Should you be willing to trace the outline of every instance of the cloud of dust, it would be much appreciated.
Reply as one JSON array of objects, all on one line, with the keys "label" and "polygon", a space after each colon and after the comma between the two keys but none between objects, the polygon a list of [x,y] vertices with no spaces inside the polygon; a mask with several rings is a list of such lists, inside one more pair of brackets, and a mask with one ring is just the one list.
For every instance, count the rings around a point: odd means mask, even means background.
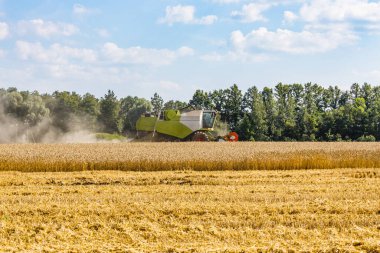
[{"label": "cloud of dust", "polygon": [[228,135],[230,131],[229,132],[229,127],[227,123],[220,121],[219,121],[215,124],[214,128],[218,135],[219,136],[223,136]]},{"label": "cloud of dust", "polygon": [[3,105],[0,100],[0,143],[95,143],[100,141],[96,138],[95,134],[88,130],[85,123],[76,118],[71,125],[69,121],[70,128],[68,132],[64,132],[53,125],[51,120],[48,118],[44,119],[35,126],[30,126],[24,122],[21,121],[12,116],[6,114]]}]

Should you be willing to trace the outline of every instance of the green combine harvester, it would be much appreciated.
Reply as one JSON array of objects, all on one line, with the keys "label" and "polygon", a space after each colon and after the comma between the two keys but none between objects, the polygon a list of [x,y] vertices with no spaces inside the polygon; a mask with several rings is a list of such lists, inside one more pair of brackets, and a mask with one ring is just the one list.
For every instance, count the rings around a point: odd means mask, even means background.
[{"label": "green combine harvester", "polygon": [[203,142],[212,141],[237,141],[238,137],[236,133],[232,132],[225,136],[219,136],[214,128],[217,112],[213,110],[175,110],[171,109],[169,110],[165,110],[159,113],[158,117],[150,113],[146,113],[139,118],[136,124],[137,138],[145,138],[150,136],[153,139],[164,141],[205,141]]}]

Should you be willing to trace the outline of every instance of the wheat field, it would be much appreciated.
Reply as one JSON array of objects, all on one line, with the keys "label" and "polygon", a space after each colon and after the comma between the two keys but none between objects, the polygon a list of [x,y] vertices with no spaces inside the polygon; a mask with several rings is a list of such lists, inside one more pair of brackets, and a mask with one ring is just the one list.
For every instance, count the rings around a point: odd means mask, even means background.
[{"label": "wheat field", "polygon": [[335,169],[330,170],[265,171],[224,171],[212,172],[186,171],[140,172],[103,171],[60,173],[36,173],[0,172],[0,252],[302,252],[380,252],[380,175],[378,169]]},{"label": "wheat field", "polygon": [[0,145],[0,252],[332,252],[380,252],[380,145],[376,143],[128,143],[102,144],[26,144]]},{"label": "wheat field", "polygon": [[120,143],[74,144],[6,144],[0,145],[0,171],[45,172],[70,171],[105,170],[140,171],[191,170],[202,171],[235,170],[279,170],[312,169],[355,168],[380,168],[380,143],[269,143],[247,143]]}]

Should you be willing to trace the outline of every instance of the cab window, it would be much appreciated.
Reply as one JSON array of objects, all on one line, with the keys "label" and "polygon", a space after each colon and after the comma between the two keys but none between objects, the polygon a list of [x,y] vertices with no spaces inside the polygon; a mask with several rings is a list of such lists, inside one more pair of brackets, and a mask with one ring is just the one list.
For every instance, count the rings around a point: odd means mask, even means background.
[{"label": "cab window", "polygon": [[213,128],[215,117],[215,112],[203,112],[203,128]]}]

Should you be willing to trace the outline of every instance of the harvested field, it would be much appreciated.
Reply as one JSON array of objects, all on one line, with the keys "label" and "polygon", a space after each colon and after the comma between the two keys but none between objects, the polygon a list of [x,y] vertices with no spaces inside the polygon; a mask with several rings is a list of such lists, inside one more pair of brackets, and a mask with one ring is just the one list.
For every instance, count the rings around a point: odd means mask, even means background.
[{"label": "harvested field", "polygon": [[0,145],[0,252],[296,252],[300,251],[319,252],[380,252],[380,144],[376,143],[137,143],[103,144],[26,144]]},{"label": "harvested field", "polygon": [[144,171],[187,170],[209,171],[224,170],[277,170],[310,169],[357,168],[380,168],[380,143],[261,143],[148,143],[90,144],[18,144],[0,145],[0,171],[20,171],[25,172],[105,170]]},{"label": "harvested field", "polygon": [[247,171],[204,171],[131,172],[111,171],[95,171],[63,173],[34,173],[0,172],[0,252],[263,252],[267,251],[274,252],[380,252],[380,173],[378,169],[332,169],[327,170]]}]

